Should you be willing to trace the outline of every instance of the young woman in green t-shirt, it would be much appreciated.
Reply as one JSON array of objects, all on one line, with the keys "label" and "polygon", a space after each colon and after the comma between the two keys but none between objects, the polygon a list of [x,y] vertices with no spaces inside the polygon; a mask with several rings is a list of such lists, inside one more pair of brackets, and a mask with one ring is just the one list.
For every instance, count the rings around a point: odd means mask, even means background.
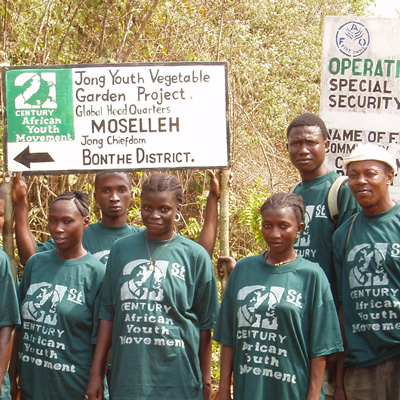
[{"label": "young woman in green t-shirt", "polygon": [[182,201],[182,186],[174,175],[156,173],[149,176],[143,185],[141,196],[141,214],[145,230],[118,240],[112,247],[108,261],[106,275],[104,279],[99,332],[87,393],[88,400],[102,399],[102,387],[110,347],[111,354],[110,394],[112,398],[120,400],[146,399],[181,400],[199,400],[208,399],[211,391],[211,333],[219,308],[216,282],[211,259],[203,247],[177,234],[174,228],[174,221],[178,219]]},{"label": "young woman in green t-shirt", "polygon": [[98,322],[97,317],[100,298],[100,290],[106,267],[82,247],[82,236],[89,223],[89,210],[86,194],[79,192],[66,192],[56,198],[50,207],[48,221],[48,228],[56,246],[53,250],[35,254],[28,259],[18,290],[21,313],[21,326],[15,337],[12,361],[10,371],[13,398],[17,398],[17,376],[22,400],[82,400],[85,394],[96,337]]},{"label": "young woman in green t-shirt", "polygon": [[267,199],[261,208],[263,237],[269,249],[259,255],[244,258],[238,262],[229,279],[214,333],[214,339],[222,344],[221,370],[219,392],[216,400],[230,400],[232,372],[234,376],[233,386],[235,399],[280,399],[319,400],[325,398],[321,391],[327,355],[342,350],[340,331],[331,292],[327,278],[319,266],[304,259],[295,252],[294,243],[304,226],[304,209],[301,197],[294,194],[278,193]]}]

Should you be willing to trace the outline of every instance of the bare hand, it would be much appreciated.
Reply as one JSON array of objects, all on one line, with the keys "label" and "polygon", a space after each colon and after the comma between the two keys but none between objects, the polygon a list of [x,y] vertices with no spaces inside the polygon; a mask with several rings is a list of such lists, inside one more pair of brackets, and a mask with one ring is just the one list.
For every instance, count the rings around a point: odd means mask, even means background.
[{"label": "bare hand", "polygon": [[207,170],[208,173],[210,178],[210,195],[214,196],[218,199],[220,199],[221,191],[221,175],[222,171],[220,170],[215,174],[212,170]]},{"label": "bare hand", "polygon": [[23,176],[22,177],[22,172],[18,172],[16,177],[13,178],[13,185],[12,198],[14,203],[16,203],[21,202],[26,200],[28,189],[27,190],[27,185]]},{"label": "bare hand", "polygon": [[232,400],[232,395],[231,397],[230,389],[228,390],[221,390],[221,388],[218,392],[216,397],[215,400]]},{"label": "bare hand", "polygon": [[218,277],[221,281],[223,279],[225,272],[223,264],[224,262],[226,265],[226,269],[229,276],[236,264],[236,260],[234,258],[227,256],[220,256],[217,261],[217,267]]},{"label": "bare hand", "polygon": [[17,400],[19,392],[19,388],[16,379],[12,379],[10,376],[10,380],[11,398],[13,400]]},{"label": "bare hand", "polygon": [[336,385],[334,394],[332,398],[334,400],[347,400],[347,397],[344,389],[340,388],[339,389]]},{"label": "bare hand", "polygon": [[91,377],[89,381],[86,393],[85,399],[92,400],[102,400],[104,399],[103,395],[104,391],[104,381],[100,378],[95,378]]}]

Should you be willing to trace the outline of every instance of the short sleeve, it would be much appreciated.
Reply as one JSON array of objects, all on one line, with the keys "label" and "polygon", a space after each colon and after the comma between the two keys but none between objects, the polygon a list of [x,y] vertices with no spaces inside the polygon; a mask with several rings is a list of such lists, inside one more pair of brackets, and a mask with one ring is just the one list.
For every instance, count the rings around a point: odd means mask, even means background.
[{"label": "short sleeve", "polygon": [[54,242],[53,239],[48,240],[50,241],[45,242],[41,242],[36,244],[36,252],[38,253],[46,251],[55,249],[56,247]]},{"label": "short sleeve", "polygon": [[338,204],[339,210],[338,227],[342,225],[345,221],[362,209],[352,194],[347,182],[346,182],[340,190],[338,196]]},{"label": "short sleeve", "polygon": [[333,258],[335,271],[336,275],[337,285],[337,293],[339,301],[342,301],[343,279],[343,266],[344,250],[345,252],[344,245],[346,239],[347,241],[348,229],[349,229],[348,224],[345,224],[336,231],[333,236]]},{"label": "short sleeve", "polygon": [[0,307],[0,327],[20,324],[20,316],[19,309],[14,281],[10,262],[7,255],[2,251],[0,255],[0,286],[1,290]]},{"label": "short sleeve", "polygon": [[321,294],[314,307],[311,322],[311,330],[310,353],[311,358],[327,355],[343,351],[343,346],[338,317],[330,288],[327,286]]},{"label": "short sleeve", "polygon": [[199,280],[196,290],[193,307],[194,311],[198,318],[200,330],[213,329],[218,314],[219,306],[218,292],[215,275],[211,260],[208,255],[200,253],[198,259],[200,272],[198,280]]},{"label": "short sleeve", "polygon": [[110,253],[107,263],[106,270],[102,286],[101,295],[101,302],[99,312],[99,319],[107,320],[113,322],[115,310],[114,309],[114,298],[112,281],[112,277],[113,265],[115,262],[115,256],[116,252],[115,250],[115,246],[113,246]]},{"label": "short sleeve", "polygon": [[[225,291],[224,297],[222,301],[216,324],[214,331],[213,338],[214,340],[219,342],[224,345],[233,346],[233,308],[232,299],[229,292]],[[228,283],[229,286],[229,280]]]}]

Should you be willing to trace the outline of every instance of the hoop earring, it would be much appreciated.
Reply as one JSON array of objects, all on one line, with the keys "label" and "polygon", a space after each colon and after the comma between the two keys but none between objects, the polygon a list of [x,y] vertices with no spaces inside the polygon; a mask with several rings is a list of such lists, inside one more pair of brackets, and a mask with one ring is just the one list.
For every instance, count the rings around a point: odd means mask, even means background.
[{"label": "hoop earring", "polygon": [[175,219],[174,217],[174,222],[176,222],[176,223],[180,221],[182,217],[181,213],[178,211],[176,214]]}]

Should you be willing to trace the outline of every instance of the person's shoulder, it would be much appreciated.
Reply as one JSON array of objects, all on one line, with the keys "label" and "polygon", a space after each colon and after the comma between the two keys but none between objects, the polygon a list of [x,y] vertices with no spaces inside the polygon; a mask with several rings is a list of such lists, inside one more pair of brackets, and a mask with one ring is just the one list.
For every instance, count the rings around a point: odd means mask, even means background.
[{"label": "person's shoulder", "polygon": [[246,275],[248,272],[248,268],[255,267],[253,266],[261,265],[265,264],[264,255],[265,254],[259,254],[257,255],[250,255],[242,258],[236,263],[235,267],[232,272],[231,277],[234,272],[236,273],[236,274],[244,272]]},{"label": "person's shoulder", "polygon": [[55,247],[48,250],[38,252],[32,255],[28,260],[28,263],[30,260],[32,264],[33,263],[41,262],[41,260],[43,260],[56,257],[57,255],[57,248]]},{"label": "person's shoulder", "polygon": [[113,243],[112,248],[124,247],[128,245],[132,246],[135,241],[142,239],[144,234],[144,230],[140,229],[138,231],[134,231],[131,233],[125,236],[119,238]]},{"label": "person's shoulder", "polygon": [[319,274],[325,275],[325,273],[318,263],[313,262],[306,259],[299,255],[298,258],[299,263],[297,268],[295,269],[300,269],[306,271],[313,275],[321,275]]},{"label": "person's shoulder", "polygon": [[355,226],[355,222],[359,216],[359,211],[350,217],[341,224],[336,230],[333,235],[332,239],[334,251],[335,252],[344,250],[347,246],[347,242],[349,237],[350,228],[352,231]]},{"label": "person's shoulder", "polygon": [[[340,187],[338,191],[339,200],[342,197],[346,196],[353,197],[351,190],[348,183],[348,178],[347,176],[343,176],[343,182]],[[355,198],[354,199],[355,201]]]},{"label": "person's shoulder", "polygon": [[53,265],[58,262],[59,259],[57,255],[57,250],[55,247],[54,249],[38,252],[32,255],[28,260],[24,269],[24,274],[28,272],[33,273],[39,271],[46,265]]},{"label": "person's shoulder", "polygon": [[6,252],[1,248],[0,249],[0,276],[2,277],[11,272],[11,265],[10,260]]},{"label": "person's shoulder", "polygon": [[3,248],[0,248],[0,263],[2,264],[10,261],[8,255],[4,250]]},{"label": "person's shoulder", "polygon": [[128,230],[133,234],[139,233],[145,230],[145,228],[144,227],[140,227],[132,225],[126,225],[128,226]]},{"label": "person's shoulder", "polygon": [[329,283],[326,275],[324,271],[319,264],[307,260],[300,256],[297,256],[301,258],[299,259],[300,263],[296,269],[297,272],[302,272],[302,276],[307,275],[307,279],[320,281],[324,283],[329,286]]},{"label": "person's shoulder", "polygon": [[209,255],[203,246],[191,239],[185,237],[178,233],[176,239],[176,245],[178,245],[182,246],[193,254],[198,254],[207,256],[209,259]]},{"label": "person's shoulder", "polygon": [[358,215],[358,213],[357,213],[355,214],[343,222],[336,230],[333,235],[333,241],[335,241],[335,238],[338,238],[344,235],[347,235],[347,233],[351,224],[353,223],[355,217],[356,219]]},{"label": "person's shoulder", "polygon": [[84,263],[89,270],[92,270],[101,274],[104,274],[106,268],[105,264],[100,261],[94,256],[89,252],[88,251],[86,255],[82,257],[82,263]]}]

